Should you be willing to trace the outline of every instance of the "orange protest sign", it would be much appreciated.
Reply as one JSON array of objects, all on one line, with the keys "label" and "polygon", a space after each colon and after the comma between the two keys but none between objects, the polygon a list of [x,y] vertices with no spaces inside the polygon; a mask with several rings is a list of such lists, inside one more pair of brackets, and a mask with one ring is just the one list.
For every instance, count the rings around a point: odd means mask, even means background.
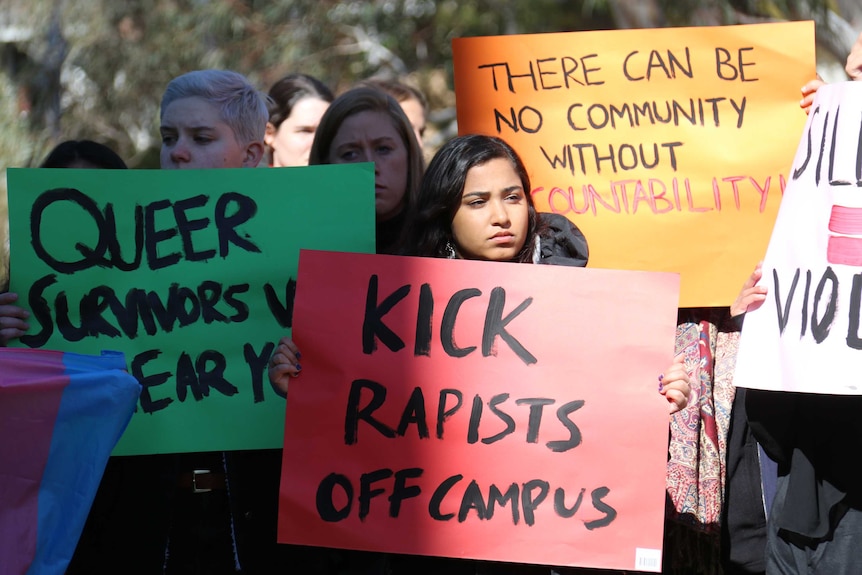
[{"label": "orange protest sign", "polygon": [[279,516],[279,542],[411,554],[620,569],[661,570],[668,422],[666,401],[656,390],[656,377],[672,360],[679,278],[670,274],[504,263],[302,251],[300,256],[293,333],[302,354],[303,375],[291,382],[288,393]]},{"label": "orange protest sign", "polygon": [[799,109],[800,87],[815,77],[814,26],[809,22],[739,26],[611,31],[463,38],[452,41],[459,132],[499,135],[520,153],[530,173],[533,197],[539,210],[565,214],[585,233],[590,245],[590,267],[681,272],[681,307],[730,305],[754,264],[763,257],[806,115]]}]

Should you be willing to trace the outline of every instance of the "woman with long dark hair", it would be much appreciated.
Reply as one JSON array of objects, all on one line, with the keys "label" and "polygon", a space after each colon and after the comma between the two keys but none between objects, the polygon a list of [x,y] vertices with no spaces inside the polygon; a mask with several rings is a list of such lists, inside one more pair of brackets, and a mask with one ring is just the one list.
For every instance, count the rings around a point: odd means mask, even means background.
[{"label": "woman with long dark hair", "polygon": [[[399,251],[402,255],[495,261],[585,266],[587,259],[587,241],[574,224],[559,214],[538,214],[531,198],[529,176],[518,154],[502,139],[483,135],[467,135],[451,139],[434,157],[427,168],[417,195],[409,206]],[[506,564],[481,561],[399,555],[378,554],[377,572],[431,574],[442,573],[472,575],[479,573],[517,575],[549,575],[553,570],[547,566]],[[669,412],[674,413],[686,406],[690,392],[689,378],[679,357],[664,373],[660,380],[660,393],[667,398]],[[269,373],[272,383],[286,390],[289,379],[299,374],[298,348],[290,338],[283,338],[271,360]]]},{"label": "woman with long dark hair", "polygon": [[411,126],[401,107],[392,97],[377,89],[360,87],[348,91],[336,98],[323,117],[316,133],[309,158],[309,165],[373,162],[375,167],[376,253],[390,254],[395,252],[410,207],[414,201],[423,175],[424,163],[422,153]]},{"label": "woman with long dark hair", "polygon": [[[518,154],[503,139],[482,135],[469,135],[454,138],[440,150],[429,165],[415,204],[408,217],[410,224],[405,231],[400,253],[409,255],[564,265],[585,266],[588,259],[588,248],[586,239],[577,227],[567,219],[557,214],[538,214],[533,203],[529,176]],[[513,217],[526,224],[522,229],[506,220]],[[495,181],[503,182],[497,191],[488,187]],[[483,238],[482,233],[490,233],[489,238]]]}]

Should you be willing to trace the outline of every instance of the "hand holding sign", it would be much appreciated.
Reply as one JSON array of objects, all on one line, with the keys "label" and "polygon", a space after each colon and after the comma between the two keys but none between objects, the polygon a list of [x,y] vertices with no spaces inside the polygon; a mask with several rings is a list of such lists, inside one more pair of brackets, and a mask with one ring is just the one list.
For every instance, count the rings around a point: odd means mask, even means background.
[{"label": "hand holding sign", "polygon": [[280,339],[270,360],[268,371],[270,382],[275,386],[283,393],[287,393],[288,386],[290,379],[298,376],[302,368],[299,363],[299,359],[301,355],[296,345],[290,337],[286,336]]},{"label": "hand holding sign", "polygon": [[[25,300],[33,315],[32,327],[18,342],[23,345],[92,353],[108,345],[126,352],[130,371],[144,385],[137,411],[117,448],[118,454],[133,454],[279,447],[284,410],[282,390],[268,384],[267,371],[276,338],[291,327],[298,247],[329,244],[331,249],[374,250],[373,168],[366,164],[271,170],[9,170],[10,231],[13,271],[11,278],[19,300],[8,294],[0,298],[0,338],[19,335],[24,323],[18,304]],[[321,202],[337,202],[341,210],[322,209]],[[225,421],[244,422],[234,426],[223,425]]]},{"label": "hand holding sign", "polygon": [[668,404],[669,414],[673,414],[685,408],[691,393],[691,380],[684,365],[684,354],[680,354],[675,357],[673,364],[659,377],[659,392],[667,398]]},{"label": "hand holding sign", "polygon": [[823,86],[819,89],[792,167],[790,180],[764,261],[761,294],[766,295],[761,308],[747,316],[741,340],[734,383],[739,386],[758,389],[853,395],[862,395],[862,387],[855,377],[862,345],[862,275],[859,270],[862,265],[862,203],[859,192],[862,155],[859,145],[862,129],[862,82],[845,82]]},{"label": "hand holding sign", "polygon": [[801,90],[803,97],[800,103],[800,107],[804,110],[806,114],[810,113],[811,104],[813,103],[816,91],[826,83],[818,76],[817,78],[806,83]]},{"label": "hand holding sign", "polygon": [[756,265],[752,273],[746,281],[736,299],[730,308],[730,313],[731,317],[737,317],[749,311],[753,311],[761,306],[765,300],[767,295],[767,288],[758,284],[762,277],[762,261]]},{"label": "hand holding sign", "polygon": [[[673,414],[683,409],[687,406],[691,393],[691,379],[684,365],[684,354],[679,354],[669,368],[659,376],[659,393],[665,396],[668,402],[669,414]],[[298,376],[302,368],[298,362],[301,354],[297,346],[290,337],[285,336],[281,338],[270,362],[269,373],[270,382],[286,394],[290,379]]]},{"label": "hand holding sign", "polygon": [[[279,542],[343,548],[564,565],[659,570],[667,452],[667,410],[654,384],[673,341],[677,278],[666,274],[638,274],[636,279],[618,271],[508,263],[313,252],[303,251],[297,285],[296,328],[302,332],[303,384],[292,386],[287,406],[279,527]],[[668,397],[683,396],[688,377],[679,366],[668,369]]]},{"label": "hand holding sign", "polygon": [[29,327],[27,320],[31,313],[17,305],[18,297],[17,293],[8,292],[6,293],[0,293],[0,347],[6,347],[12,339],[18,338],[25,334]]}]

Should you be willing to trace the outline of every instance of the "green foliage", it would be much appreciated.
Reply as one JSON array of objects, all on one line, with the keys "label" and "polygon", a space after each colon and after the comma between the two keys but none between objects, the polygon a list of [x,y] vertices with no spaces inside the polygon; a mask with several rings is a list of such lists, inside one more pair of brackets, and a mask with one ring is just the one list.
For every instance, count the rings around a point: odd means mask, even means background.
[{"label": "green foliage", "polygon": [[659,4],[671,25],[685,25],[700,24],[696,20],[700,14],[707,13],[718,16],[718,22],[710,22],[714,24],[739,24],[741,16],[751,19],[778,20],[796,20],[809,18],[816,12],[824,13],[828,8],[828,0],[659,0]]},{"label": "green foliage", "polygon": [[[809,18],[812,10],[826,11],[831,0],[640,0],[636,5],[625,0],[475,0],[471,3],[454,0],[144,0],[74,2],[69,0],[5,0],[12,23],[33,32],[30,36],[11,45],[28,59],[25,66],[13,66],[3,59],[8,77],[0,93],[0,165],[34,164],[57,140],[87,137],[113,146],[133,166],[156,167],[152,150],[158,146],[157,123],[159,99],[166,83],[176,75],[198,68],[229,68],[242,72],[264,90],[287,72],[302,71],[317,76],[338,91],[370,75],[411,76],[431,97],[432,106],[451,104],[451,96],[437,92],[441,83],[451,87],[451,41],[456,37],[613,28],[621,6],[644,8],[660,17],[662,24],[735,23],[741,18]],[[20,114],[20,100],[46,104],[34,107],[27,121]],[[60,75],[50,62],[65,50]],[[63,92],[53,99],[56,84]]]}]

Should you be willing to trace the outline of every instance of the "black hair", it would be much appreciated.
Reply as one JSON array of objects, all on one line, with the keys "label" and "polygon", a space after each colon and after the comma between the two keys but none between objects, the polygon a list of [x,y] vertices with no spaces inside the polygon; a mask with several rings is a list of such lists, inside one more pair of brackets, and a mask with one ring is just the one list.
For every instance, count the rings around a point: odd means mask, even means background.
[{"label": "black hair", "polygon": [[90,165],[94,168],[107,169],[126,169],[127,165],[113,150],[102,144],[89,140],[67,140],[57,145],[47,156],[40,166],[42,168],[69,168],[81,163]]},{"label": "black hair", "polygon": [[504,159],[509,161],[520,179],[528,206],[528,229],[524,245],[513,261],[531,262],[537,236],[539,232],[539,221],[531,196],[530,180],[523,162],[513,148],[500,138],[483,135],[466,135],[453,138],[441,148],[430,162],[422,180],[418,196],[411,209],[399,251],[405,255],[445,257],[447,248],[453,241],[451,224],[460,206],[468,170],[494,159]]},{"label": "black hair", "polygon": [[270,89],[268,95],[271,100],[268,104],[269,114],[269,121],[276,129],[291,115],[293,108],[298,101],[307,97],[314,97],[332,103],[334,96],[330,89],[319,80],[309,75],[298,73],[294,73],[286,76],[277,81]]}]

